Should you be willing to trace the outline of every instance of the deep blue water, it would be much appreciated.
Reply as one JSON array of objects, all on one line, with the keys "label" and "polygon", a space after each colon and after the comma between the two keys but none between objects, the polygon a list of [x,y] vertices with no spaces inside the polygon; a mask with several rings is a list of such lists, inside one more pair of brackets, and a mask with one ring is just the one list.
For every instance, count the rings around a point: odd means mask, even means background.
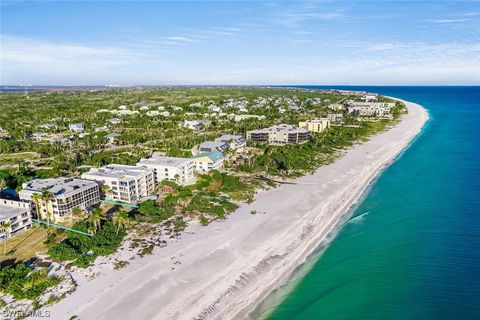
[{"label": "deep blue water", "polygon": [[[429,111],[431,118],[420,135],[399,159],[384,172],[355,211],[354,218],[349,221],[320,258],[279,305],[271,306],[269,319],[441,319],[449,320],[464,319],[480,319],[480,91],[480,87],[333,87],[354,90],[363,90],[397,97],[421,104]],[[333,88],[329,87],[308,87],[313,88]]]}]

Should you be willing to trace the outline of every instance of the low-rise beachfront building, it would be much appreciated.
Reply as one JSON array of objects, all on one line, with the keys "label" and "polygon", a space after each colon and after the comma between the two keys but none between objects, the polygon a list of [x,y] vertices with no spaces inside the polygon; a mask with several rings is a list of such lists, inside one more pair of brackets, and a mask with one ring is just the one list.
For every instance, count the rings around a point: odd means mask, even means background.
[{"label": "low-rise beachfront building", "polygon": [[212,170],[221,170],[224,165],[224,157],[222,153],[217,151],[206,153],[201,153],[197,155],[192,157],[197,172],[202,173],[206,173]]},{"label": "low-rise beachfront building", "polygon": [[306,129],[310,132],[320,133],[329,128],[330,128],[330,120],[327,118],[318,118],[316,119],[310,120],[302,122],[299,122],[299,127],[302,128]]},{"label": "low-rise beachfront building", "polygon": [[[100,192],[98,184],[94,181],[70,178],[56,178],[54,179],[36,179],[23,184],[19,196],[22,201],[27,201],[31,203],[33,210],[37,217],[44,219],[48,218],[52,221],[62,221],[71,215],[73,209],[77,207],[86,210],[100,203]],[[52,197],[49,199],[45,199],[41,196],[45,190]]]},{"label": "low-rise beachfront building", "polygon": [[88,172],[81,174],[83,179],[93,180],[97,182],[104,193],[107,200],[124,202],[134,204],[141,198],[151,195],[155,191],[154,174],[152,169],[134,166],[110,164],[100,168],[91,168]]},{"label": "low-rise beachfront building", "polygon": [[6,239],[14,235],[30,228],[32,225],[30,204],[27,202],[18,201],[7,199],[0,199],[0,225],[4,225],[8,224],[5,229],[0,227],[0,238]]},{"label": "low-rise beachfront building", "polygon": [[195,183],[195,166],[193,160],[194,159],[161,156],[157,156],[147,159],[143,159],[137,163],[137,166],[154,170],[154,179],[157,184],[166,179],[175,182],[180,185],[187,185]]},{"label": "low-rise beachfront building", "polygon": [[225,134],[216,139],[215,140],[215,141],[220,142],[226,142],[229,144],[229,148],[233,150],[237,150],[239,151],[243,150],[246,146],[246,140],[244,136],[239,135]]},{"label": "low-rise beachfront building", "polygon": [[247,134],[247,139],[261,143],[274,144],[296,144],[305,142],[310,139],[310,135],[307,129],[297,127],[292,125],[284,124],[280,124],[270,127],[256,130],[248,131]]},{"label": "low-rise beachfront building", "polygon": [[69,130],[75,133],[82,133],[84,130],[84,125],[81,123],[71,123],[73,124],[69,124]]},{"label": "low-rise beachfront building", "polygon": [[386,117],[391,115],[391,110],[395,105],[394,103],[372,102],[367,102],[349,101],[345,103],[345,107],[348,113],[360,116],[369,116]]},{"label": "low-rise beachfront building", "polygon": [[221,141],[204,141],[199,145],[198,149],[198,153],[205,153],[218,151],[223,153],[224,152],[230,148],[230,144],[229,142]]}]

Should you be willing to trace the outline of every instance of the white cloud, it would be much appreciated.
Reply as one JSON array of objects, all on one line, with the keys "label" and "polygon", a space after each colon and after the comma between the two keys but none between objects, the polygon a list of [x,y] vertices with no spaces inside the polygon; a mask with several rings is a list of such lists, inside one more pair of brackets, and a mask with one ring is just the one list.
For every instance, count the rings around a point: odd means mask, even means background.
[{"label": "white cloud", "polygon": [[8,66],[9,62],[17,65],[41,67],[45,64],[49,65],[54,64],[60,66],[64,66],[74,61],[80,64],[84,62],[97,65],[113,65],[126,63],[136,60],[135,54],[131,51],[120,47],[102,46],[89,46],[81,44],[69,43],[62,43],[7,36],[0,36],[1,48],[1,60],[4,66]]},{"label": "white cloud", "polygon": [[349,41],[345,39],[334,41],[322,41],[314,39],[292,39],[296,46],[306,46],[292,55],[282,49],[292,44],[278,42],[277,54],[269,56],[255,55],[251,48],[240,49],[233,55],[205,55],[200,46],[195,53],[172,46],[172,51],[164,54],[165,37],[127,41],[123,46],[89,45],[74,43],[62,43],[6,36],[1,36],[1,79],[4,84],[68,84],[72,85],[117,83],[128,84],[312,84],[440,84],[459,83],[480,84],[480,43],[445,43]]},{"label": "white cloud", "polygon": [[171,44],[177,44],[194,43],[199,42],[201,41],[192,37],[178,36],[171,36],[166,38],[167,42]]},{"label": "white cloud", "polygon": [[287,27],[296,28],[302,25],[302,23],[309,21],[337,21],[337,22],[345,20],[347,17],[344,9],[334,8],[327,8],[320,2],[291,2],[287,3],[269,4],[268,7],[274,8],[273,15],[273,23],[282,25]]},{"label": "white cloud", "polygon": [[427,19],[426,21],[428,22],[440,24],[454,24],[466,22],[471,20],[470,19],[464,18],[459,18],[457,19]]},{"label": "white cloud", "polygon": [[87,77],[91,79],[106,75],[106,71],[134,64],[148,57],[152,58],[141,51],[130,48],[118,46],[94,45],[88,45],[77,43],[66,43],[0,35],[0,53],[1,75],[0,79],[2,83],[16,83],[28,81],[33,83],[49,81],[53,78],[61,79],[78,77],[83,78]]}]

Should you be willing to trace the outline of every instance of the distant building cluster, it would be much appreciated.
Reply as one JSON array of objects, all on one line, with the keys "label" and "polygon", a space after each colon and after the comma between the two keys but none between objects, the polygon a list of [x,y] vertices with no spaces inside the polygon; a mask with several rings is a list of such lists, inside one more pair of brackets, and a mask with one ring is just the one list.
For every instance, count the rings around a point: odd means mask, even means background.
[{"label": "distant building cluster", "polygon": [[365,102],[349,101],[345,103],[346,111],[351,114],[362,116],[390,117],[391,111],[395,105],[394,103],[374,102]]}]

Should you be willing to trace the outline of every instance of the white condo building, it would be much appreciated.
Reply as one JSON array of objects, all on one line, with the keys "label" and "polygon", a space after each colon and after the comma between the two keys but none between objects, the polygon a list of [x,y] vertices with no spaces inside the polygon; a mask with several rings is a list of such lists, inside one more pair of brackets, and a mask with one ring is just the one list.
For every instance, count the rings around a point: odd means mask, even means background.
[{"label": "white condo building", "polygon": [[[58,178],[54,179],[35,179],[22,185],[22,189],[19,194],[21,200],[31,202],[37,216],[45,220],[48,216],[55,221],[63,221],[64,218],[70,216],[74,208],[88,209],[100,202],[100,193],[98,184],[93,181],[70,178]],[[35,200],[33,196],[36,194],[41,195],[44,190],[48,191],[52,196],[52,200],[48,201],[42,200]]]},{"label": "white condo building", "polygon": [[261,143],[275,144],[279,145],[286,144],[296,144],[305,142],[310,139],[310,135],[307,129],[297,127],[292,125],[284,124],[279,124],[266,128],[248,131],[247,132],[247,139]]},{"label": "white condo building", "polygon": [[83,179],[94,180],[102,187],[107,186],[105,193],[106,199],[114,201],[119,201],[129,203],[135,203],[142,197],[150,196],[154,191],[155,187],[154,180],[154,174],[153,170],[136,166],[120,165],[112,164],[99,168],[93,168],[81,175]]},{"label": "white condo building", "polygon": [[0,238],[8,238],[14,235],[30,228],[32,224],[30,208],[30,204],[28,202],[24,202],[7,199],[0,199],[0,225],[7,223],[9,223],[9,227],[7,227],[7,230],[0,229]]},{"label": "white condo building", "polygon": [[137,163],[137,166],[152,169],[154,172],[155,182],[158,183],[165,179],[176,182],[180,185],[188,185],[195,182],[195,166],[192,159],[161,156],[158,156],[147,159],[143,159]]},{"label": "white condo building", "polygon": [[391,110],[395,107],[395,103],[373,102],[365,102],[349,101],[345,103],[345,107],[348,113],[355,114],[359,116],[370,116],[387,117],[391,115]]}]

